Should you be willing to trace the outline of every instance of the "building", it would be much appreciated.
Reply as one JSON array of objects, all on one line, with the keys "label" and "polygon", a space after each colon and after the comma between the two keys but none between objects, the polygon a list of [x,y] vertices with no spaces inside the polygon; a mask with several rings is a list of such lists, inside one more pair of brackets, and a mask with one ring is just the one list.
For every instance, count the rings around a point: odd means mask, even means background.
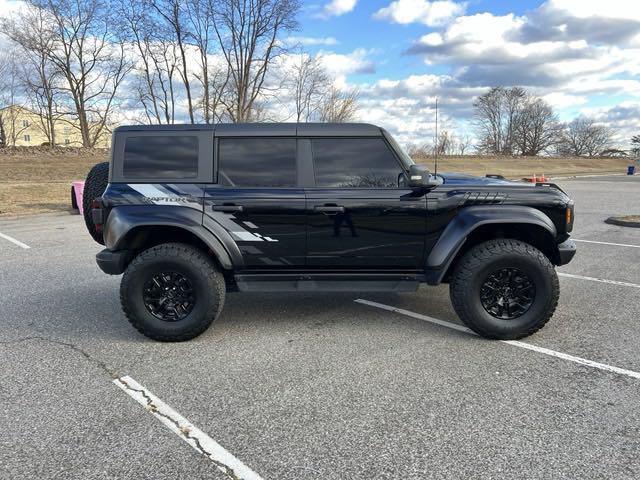
[{"label": "building", "polygon": [[[2,129],[0,133],[0,139],[6,146],[41,146],[50,144],[46,126],[46,119],[36,112],[20,106],[14,105],[0,109],[0,122]],[[55,143],[58,146],[82,147],[82,139],[77,120],[61,116],[54,121]],[[94,147],[99,148],[109,148],[111,141],[111,129],[104,129]]]}]

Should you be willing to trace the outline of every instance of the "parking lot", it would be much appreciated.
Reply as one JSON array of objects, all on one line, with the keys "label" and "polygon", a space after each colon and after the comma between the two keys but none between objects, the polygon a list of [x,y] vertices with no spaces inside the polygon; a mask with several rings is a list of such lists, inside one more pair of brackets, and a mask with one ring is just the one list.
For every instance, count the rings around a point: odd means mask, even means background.
[{"label": "parking lot", "polygon": [[450,304],[447,286],[423,287],[414,294],[229,294],[222,316],[203,336],[180,344],[155,343],[135,332],[121,312],[118,295],[119,278],[102,274],[93,257],[102,248],[90,239],[79,215],[52,215],[0,221],[0,430],[0,478],[262,478],[266,479],[475,478],[640,478],[640,230],[604,224],[608,215],[640,213],[640,177],[612,176],[557,180],[576,201],[575,239],[580,240],[575,261],[560,269],[561,298],[555,316],[542,331],[519,342],[487,341],[462,330]]}]

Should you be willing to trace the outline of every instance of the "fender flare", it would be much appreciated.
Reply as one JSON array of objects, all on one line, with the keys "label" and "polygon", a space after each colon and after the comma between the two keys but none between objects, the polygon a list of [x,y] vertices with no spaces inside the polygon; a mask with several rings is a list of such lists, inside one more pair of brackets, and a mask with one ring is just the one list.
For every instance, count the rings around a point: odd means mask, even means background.
[{"label": "fender flare", "polygon": [[555,225],[547,215],[533,207],[509,205],[501,205],[499,206],[472,206],[462,209],[447,226],[438,239],[427,258],[426,267],[429,283],[434,284],[440,283],[451,263],[469,235],[480,226],[490,224],[524,224],[533,225],[544,228],[554,239],[558,235]]},{"label": "fender flare", "polygon": [[203,212],[194,208],[177,206],[155,205],[128,205],[113,207],[109,213],[104,227],[106,248],[114,251],[126,248],[123,244],[125,237],[134,229],[141,227],[148,227],[167,226],[180,228],[196,236],[212,250],[223,268],[231,270],[243,267],[243,259],[238,247],[229,234],[218,224],[214,222],[209,222],[206,229],[203,225]]}]

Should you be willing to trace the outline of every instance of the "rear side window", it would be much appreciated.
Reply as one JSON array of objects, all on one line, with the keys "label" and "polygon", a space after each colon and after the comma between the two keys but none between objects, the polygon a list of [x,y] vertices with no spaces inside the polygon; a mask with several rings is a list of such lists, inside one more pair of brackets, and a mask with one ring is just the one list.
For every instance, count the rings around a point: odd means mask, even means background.
[{"label": "rear side window", "polygon": [[323,187],[353,188],[398,187],[403,175],[403,170],[385,142],[380,138],[362,138],[358,139],[342,138],[312,139],[312,145],[316,186]]},{"label": "rear side window", "polygon": [[218,163],[218,182],[225,186],[248,187],[291,187],[296,185],[296,140],[292,138],[224,138],[219,140]]},{"label": "rear side window", "polygon": [[197,136],[175,135],[170,136],[152,135],[145,136],[128,136],[124,147],[123,170],[124,176],[128,178],[188,179],[198,177],[198,158],[199,144]]}]

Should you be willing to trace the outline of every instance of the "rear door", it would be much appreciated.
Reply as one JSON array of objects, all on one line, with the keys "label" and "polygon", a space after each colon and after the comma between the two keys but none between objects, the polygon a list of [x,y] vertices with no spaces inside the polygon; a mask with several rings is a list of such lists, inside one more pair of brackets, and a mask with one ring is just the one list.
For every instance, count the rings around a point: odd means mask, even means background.
[{"label": "rear door", "polygon": [[359,268],[384,269],[418,269],[422,267],[426,222],[426,200],[424,195],[416,195],[406,184],[406,173],[383,137],[363,138],[314,138],[310,140],[313,160],[315,187],[307,189],[307,211],[309,219],[307,265],[340,269]]},{"label": "rear door", "polygon": [[305,195],[303,189],[297,186],[297,141],[295,137],[222,137],[216,139],[217,182],[206,186],[204,201],[204,212],[206,217],[226,229],[241,251],[246,269],[292,268],[299,267],[305,264],[306,240]]}]

